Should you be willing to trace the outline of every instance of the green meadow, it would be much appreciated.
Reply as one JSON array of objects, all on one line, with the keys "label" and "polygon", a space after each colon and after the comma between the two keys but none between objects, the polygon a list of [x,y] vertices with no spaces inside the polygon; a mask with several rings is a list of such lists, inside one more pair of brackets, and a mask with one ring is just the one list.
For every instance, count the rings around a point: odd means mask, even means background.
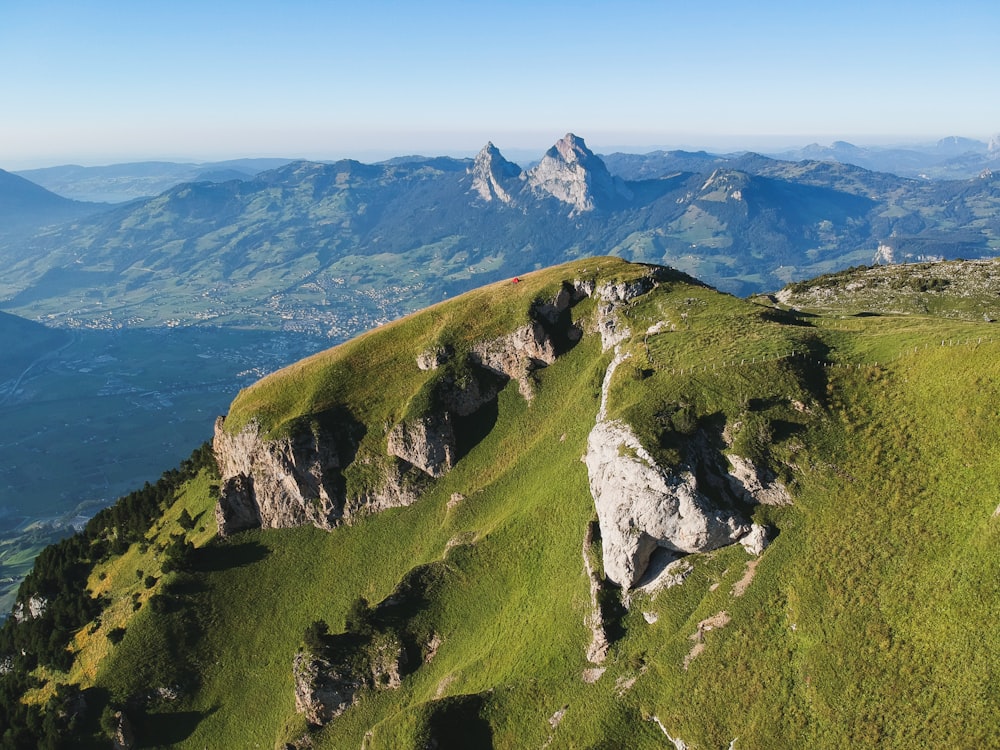
[{"label": "green meadow", "polygon": [[[445,476],[431,482],[415,504],[370,515],[328,532],[313,528],[245,531],[224,539],[215,534],[216,480],[208,467],[179,490],[139,543],[92,562],[87,587],[103,601],[100,617],[75,635],[70,670],[39,667],[25,700],[43,706],[62,684],[79,685],[98,707],[123,707],[142,747],[379,748],[469,747],[660,748],[681,740],[690,748],[989,747],[1000,719],[1000,574],[1000,387],[995,374],[1000,342],[972,301],[965,317],[866,306],[810,307],[723,295],[677,272],[619,312],[631,331],[609,394],[609,416],[627,421],[658,461],[683,465],[696,435],[766,466],[790,488],[792,505],[749,507],[748,517],[775,530],[772,544],[756,559],[736,545],[682,559],[683,582],[659,590],[637,589],[627,596],[606,582],[600,591],[610,651],[602,665],[588,663],[590,586],[584,563],[585,537],[596,516],[582,457],[597,414],[604,374],[612,356],[595,332],[598,303],[582,300],[569,313],[585,335],[550,366],[535,371],[530,402],[512,381],[499,393],[495,422]],[[239,393],[225,425],[233,431],[255,419],[270,436],[288,435],[337,406],[367,426],[358,457],[385,455],[385,427],[424,407],[421,394],[434,373],[417,369],[415,356],[438,345],[460,352],[528,323],[531,302],[552,299],[566,280],[633,280],[645,269],[608,258],[580,261],[481,289],[415,314],[273,374]],[[378,620],[411,633],[424,647],[395,689],[364,688],[357,703],[323,727],[309,727],[295,708],[292,662],[311,623],[322,619],[338,635],[359,596],[371,604]],[[94,715],[78,727],[78,747],[107,743]],[[170,549],[180,539],[192,547],[181,570],[173,569]],[[372,479],[347,469],[348,488]],[[857,277],[847,273],[829,288],[842,289]],[[966,273],[946,264],[934,274]]]}]

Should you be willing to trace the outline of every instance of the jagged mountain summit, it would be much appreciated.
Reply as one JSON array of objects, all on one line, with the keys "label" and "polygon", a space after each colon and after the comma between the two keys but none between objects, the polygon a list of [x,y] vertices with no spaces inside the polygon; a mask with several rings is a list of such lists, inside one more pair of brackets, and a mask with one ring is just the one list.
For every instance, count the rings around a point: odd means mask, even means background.
[{"label": "jagged mountain summit", "polygon": [[506,204],[511,204],[520,188],[519,182],[522,172],[519,166],[505,159],[492,142],[488,142],[475,158],[471,171],[472,177],[472,189],[485,201],[497,200]]},{"label": "jagged mountain summit", "polygon": [[1000,601],[1000,517],[995,326],[982,316],[995,309],[996,261],[852,271],[789,288],[782,299],[737,300],[671,268],[591,257],[505,280],[430,307],[274,373],[239,393],[213,439],[177,471],[97,516],[82,534],[41,556],[0,636],[0,716],[24,747],[42,744],[46,731],[85,749],[131,735],[139,746],[367,748],[702,747],[989,746],[1000,705],[992,680],[1000,660],[1000,635],[985,627]]},{"label": "jagged mountain summit", "polygon": [[596,208],[610,208],[620,199],[628,200],[634,197],[622,179],[612,176],[603,161],[589,149],[581,138],[569,133],[546,152],[538,164],[525,174],[525,180],[532,189],[543,194],[547,194],[573,207],[573,215],[583,212],[592,211]]}]

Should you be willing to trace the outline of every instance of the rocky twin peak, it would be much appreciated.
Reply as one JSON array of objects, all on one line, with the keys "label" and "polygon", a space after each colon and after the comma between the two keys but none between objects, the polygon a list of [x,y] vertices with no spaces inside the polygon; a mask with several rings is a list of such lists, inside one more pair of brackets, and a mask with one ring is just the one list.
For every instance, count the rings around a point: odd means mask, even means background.
[{"label": "rocky twin peak", "polygon": [[524,177],[531,188],[537,192],[546,193],[574,207],[574,213],[582,213],[607,206],[621,198],[631,198],[631,193],[621,179],[612,176],[603,161],[588,148],[583,139],[569,133],[546,152],[539,164],[527,172]]},{"label": "rocky twin peak", "polygon": [[623,199],[628,200],[633,196],[624,181],[611,175],[605,163],[587,147],[583,139],[569,133],[547,151],[539,163],[527,172],[505,158],[491,141],[479,152],[470,171],[472,178],[472,189],[482,200],[490,202],[495,200],[508,205],[515,204],[521,194],[534,195],[536,199],[552,197],[572,208],[571,215],[610,207]]}]

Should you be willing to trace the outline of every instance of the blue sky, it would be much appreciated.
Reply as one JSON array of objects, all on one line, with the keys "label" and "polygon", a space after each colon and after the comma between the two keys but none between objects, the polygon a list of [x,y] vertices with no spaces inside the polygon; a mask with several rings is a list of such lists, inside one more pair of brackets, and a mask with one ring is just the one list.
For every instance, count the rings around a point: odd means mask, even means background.
[{"label": "blue sky", "polygon": [[984,139],[1000,130],[1000,43],[1000,2],[852,2],[671,2],[400,2],[224,1],[1,0],[0,13],[0,168],[13,169],[71,162],[93,164],[142,159],[207,160],[252,156],[377,158],[400,153],[470,154],[490,139],[506,152],[544,148],[571,130],[596,147],[764,148],[843,139],[857,143],[906,142],[958,135]]}]

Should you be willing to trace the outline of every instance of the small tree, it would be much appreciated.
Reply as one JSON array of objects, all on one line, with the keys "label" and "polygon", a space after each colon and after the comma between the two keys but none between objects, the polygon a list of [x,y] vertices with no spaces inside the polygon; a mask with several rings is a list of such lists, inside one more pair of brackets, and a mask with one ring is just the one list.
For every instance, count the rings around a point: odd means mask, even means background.
[{"label": "small tree", "polygon": [[358,597],[351,604],[345,616],[345,629],[349,632],[359,635],[370,635],[374,627],[374,613],[365,597]]},{"label": "small tree", "polygon": [[321,619],[312,622],[305,630],[303,639],[307,650],[315,654],[320,654],[325,650],[326,644],[326,640],[329,630],[327,623]]},{"label": "small tree", "polygon": [[195,519],[191,516],[186,508],[182,510],[182,511],[178,519],[178,522],[181,527],[187,531],[193,530],[195,523]]}]

